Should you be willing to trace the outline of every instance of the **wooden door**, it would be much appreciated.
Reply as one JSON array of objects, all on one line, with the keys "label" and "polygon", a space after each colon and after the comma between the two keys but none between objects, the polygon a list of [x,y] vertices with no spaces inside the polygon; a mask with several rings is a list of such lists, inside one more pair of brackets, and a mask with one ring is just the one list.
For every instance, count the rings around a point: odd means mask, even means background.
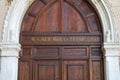
[{"label": "wooden door", "polygon": [[103,58],[101,49],[102,41],[102,29],[100,23],[100,22],[95,11],[92,7],[87,1],[88,0],[35,0],[31,6],[30,6],[23,19],[20,35],[20,42],[22,46],[22,50],[20,54],[19,65],[19,73],[18,80],[103,80]]}]

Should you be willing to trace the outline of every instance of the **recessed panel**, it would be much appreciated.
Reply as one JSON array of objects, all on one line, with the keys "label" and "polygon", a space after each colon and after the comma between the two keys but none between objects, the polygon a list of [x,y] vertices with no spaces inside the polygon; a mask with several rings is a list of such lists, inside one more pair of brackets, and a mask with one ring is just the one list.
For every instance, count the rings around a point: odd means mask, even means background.
[{"label": "recessed panel", "polygon": [[100,29],[97,27],[101,25],[99,23],[98,25],[98,20],[96,20],[96,17],[94,13],[89,15],[88,14],[87,18],[89,22],[89,26],[90,32],[99,32]]},{"label": "recessed panel", "polygon": [[75,10],[75,7],[70,5],[69,3],[65,2],[64,3],[64,16],[63,14],[64,18],[63,22],[64,20],[63,32],[87,32],[88,30],[86,24],[81,15],[77,10],[76,8]]},{"label": "recessed panel", "polygon": [[63,47],[62,50],[62,57],[65,58],[74,58],[79,59],[83,58],[88,57],[88,51],[87,46],[72,46],[74,47],[68,46],[70,47],[67,46],[65,47]]},{"label": "recessed panel", "polygon": [[[44,9],[45,4],[40,0],[36,0],[31,6],[29,10],[28,11],[28,15],[35,17],[37,16],[42,9],[43,7]],[[38,9],[38,7],[39,7],[39,8]]]},{"label": "recessed panel", "polygon": [[59,3],[57,2],[54,3],[46,7],[43,11],[43,13],[42,11],[39,17],[38,15],[39,19],[38,17],[36,24],[35,22],[35,26],[34,29],[35,27],[35,32],[58,32],[58,28],[59,30],[58,25],[58,19],[59,15],[58,17],[59,9]]},{"label": "recessed panel", "polygon": [[59,47],[55,47],[49,46],[51,47],[35,47],[34,52],[34,58],[39,59],[52,59],[60,57],[59,56]]},{"label": "recessed panel", "polygon": [[24,46],[22,49],[22,53],[19,55],[23,58],[30,58],[32,54],[32,50],[30,46]]},{"label": "recessed panel", "polygon": [[39,77],[39,80],[50,80],[48,79],[53,80],[54,80],[55,75],[54,77],[55,74],[54,71],[55,73],[54,66],[55,65],[38,65],[39,69],[38,68],[39,74],[38,73]]},{"label": "recessed panel", "polygon": [[22,23],[23,23],[22,26],[22,31],[25,32],[31,32],[32,27],[33,23],[33,21],[36,19],[34,17],[27,15],[26,15]]},{"label": "recessed panel", "polygon": [[102,57],[102,52],[100,46],[91,46],[90,49],[90,53],[92,54],[89,54],[93,57]]},{"label": "recessed panel", "polygon": [[87,63],[88,65],[87,61],[64,61],[63,66],[64,64],[64,69],[63,67],[64,72],[63,76],[63,80],[88,80],[88,76],[89,78],[88,73],[88,67]]},{"label": "recessed panel", "polygon": [[[68,66],[68,75],[69,77],[68,77],[68,80],[84,80],[83,74],[84,75],[84,66],[83,65],[76,65],[74,66],[74,65]],[[74,73],[73,75],[72,73]],[[71,75],[72,74],[72,75]]]},{"label": "recessed panel", "polygon": [[34,74],[34,80],[57,80],[55,79],[60,80],[60,76],[59,71],[60,70],[59,67],[59,62],[57,61],[36,61],[34,65],[35,65],[34,68],[35,73]]}]

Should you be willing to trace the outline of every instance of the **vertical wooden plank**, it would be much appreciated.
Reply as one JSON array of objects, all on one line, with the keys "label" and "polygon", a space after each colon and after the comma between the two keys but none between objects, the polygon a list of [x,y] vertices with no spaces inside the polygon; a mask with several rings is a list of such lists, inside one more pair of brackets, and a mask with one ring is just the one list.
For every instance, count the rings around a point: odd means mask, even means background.
[{"label": "vertical wooden plank", "polygon": [[27,62],[19,61],[19,78],[18,76],[19,80],[32,80],[31,77],[32,79],[31,71],[30,62]]},{"label": "vertical wooden plank", "polygon": [[91,71],[90,80],[103,80],[103,70],[102,65],[100,60],[91,60]]},{"label": "vertical wooden plank", "polygon": [[64,14],[64,0],[60,0],[60,12],[61,10],[60,14],[61,12],[60,17],[61,18],[60,21],[61,22],[60,25],[61,29],[60,32],[63,32],[64,22],[64,16],[63,18]]}]

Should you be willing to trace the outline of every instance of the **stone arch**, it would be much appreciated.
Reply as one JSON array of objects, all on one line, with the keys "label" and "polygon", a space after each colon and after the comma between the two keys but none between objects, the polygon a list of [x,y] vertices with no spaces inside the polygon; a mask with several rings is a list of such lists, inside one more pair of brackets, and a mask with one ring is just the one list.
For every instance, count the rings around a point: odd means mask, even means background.
[{"label": "stone arch", "polygon": [[[15,1],[15,0],[11,3],[11,7],[10,5],[6,18],[4,26],[3,34],[3,38],[2,41],[5,42],[14,42],[18,43],[19,41],[19,34],[22,20],[27,9],[34,0],[26,0],[22,1],[22,0],[17,1],[19,0]],[[112,15],[112,11],[111,13],[110,7],[109,7],[107,2],[102,0],[89,0],[89,1],[96,10],[100,18],[102,24],[104,37],[104,42],[117,42],[115,33],[114,31],[115,27],[114,21]],[[15,22],[16,20],[16,24]],[[21,6],[22,5],[24,6]]]}]

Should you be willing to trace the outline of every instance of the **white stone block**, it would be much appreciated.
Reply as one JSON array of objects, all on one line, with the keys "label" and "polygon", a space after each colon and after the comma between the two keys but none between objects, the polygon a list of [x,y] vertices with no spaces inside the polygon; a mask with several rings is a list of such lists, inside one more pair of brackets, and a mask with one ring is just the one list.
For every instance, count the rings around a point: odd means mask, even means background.
[{"label": "white stone block", "polygon": [[17,57],[0,57],[0,67],[1,65],[0,70],[0,80],[17,80],[18,68],[18,61]]},{"label": "white stone block", "polygon": [[108,0],[112,7],[113,6],[120,6],[120,0]]}]

